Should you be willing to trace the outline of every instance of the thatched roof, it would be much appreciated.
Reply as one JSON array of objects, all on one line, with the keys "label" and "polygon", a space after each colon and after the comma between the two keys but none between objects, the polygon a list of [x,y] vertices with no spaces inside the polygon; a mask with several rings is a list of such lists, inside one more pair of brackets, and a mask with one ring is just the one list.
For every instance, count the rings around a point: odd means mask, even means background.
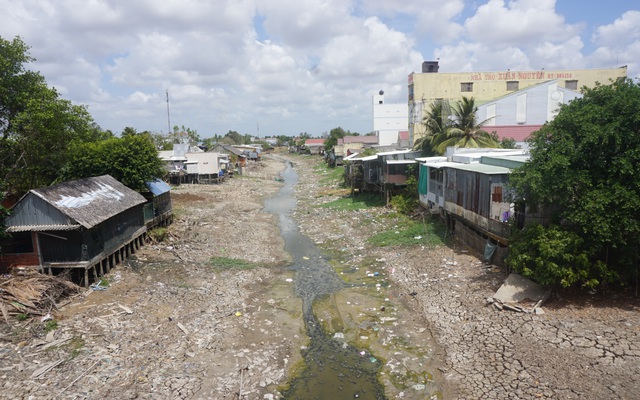
[{"label": "thatched roof", "polygon": [[74,229],[81,227],[88,229],[132,207],[145,203],[145,198],[134,190],[130,189],[109,175],[105,175],[66,182],[48,187],[31,190],[12,208],[12,213],[5,221],[8,232]]}]

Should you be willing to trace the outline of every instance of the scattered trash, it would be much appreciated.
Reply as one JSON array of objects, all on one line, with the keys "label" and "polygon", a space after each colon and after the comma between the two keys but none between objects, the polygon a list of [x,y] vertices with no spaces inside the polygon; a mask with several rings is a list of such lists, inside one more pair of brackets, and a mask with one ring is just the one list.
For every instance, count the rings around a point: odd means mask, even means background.
[{"label": "scattered trash", "polygon": [[427,387],[423,384],[417,384],[413,386],[413,389],[417,391],[425,390],[426,388]]},{"label": "scattered trash", "polygon": [[309,257],[305,256],[303,256],[304,261],[305,260],[309,260]]},{"label": "scattered trash", "polygon": [[422,236],[415,236],[414,238],[415,240],[419,240],[422,239]]},{"label": "scattered trash", "polygon": [[242,313],[238,311],[238,312],[235,313],[235,314],[237,317],[242,316]]},{"label": "scattered trash", "polygon": [[108,286],[103,286],[99,284],[101,283],[95,283],[90,285],[90,288],[95,291],[104,291],[108,289]]},{"label": "scattered trash", "polygon": [[287,277],[286,282],[293,282],[293,279],[292,278],[288,278]]},{"label": "scattered trash", "polygon": [[46,321],[52,320],[53,318],[51,314],[47,314],[45,315],[41,318],[41,322],[45,322]]},{"label": "scattered trash", "polygon": [[188,335],[189,333],[187,329],[180,323],[178,321],[177,325],[180,330],[183,331],[184,334]]},{"label": "scattered trash", "polygon": [[377,359],[374,357],[370,357],[370,362],[373,363],[377,362]]},{"label": "scattered trash", "polygon": [[119,307],[123,309],[126,314],[133,314],[133,311],[128,307],[121,304],[118,304]]}]

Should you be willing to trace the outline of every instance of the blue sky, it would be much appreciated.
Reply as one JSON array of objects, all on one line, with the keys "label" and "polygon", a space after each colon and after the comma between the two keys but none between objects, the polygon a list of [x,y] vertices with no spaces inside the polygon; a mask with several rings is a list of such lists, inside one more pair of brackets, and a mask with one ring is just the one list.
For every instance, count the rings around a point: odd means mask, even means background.
[{"label": "blue sky", "polygon": [[74,103],[86,105],[100,127],[119,133],[128,125],[140,131],[167,132],[166,90],[170,94],[171,125],[186,126],[207,137],[233,130],[243,133],[266,135],[308,133],[315,137],[338,126],[364,134],[372,130],[371,96],[383,88],[386,103],[402,103],[407,101],[407,74],[420,70],[422,61],[440,59],[440,72],[604,68],[627,65],[630,78],[640,76],[640,0],[595,1],[591,0],[447,0],[162,0],[0,0],[0,36],[7,40],[20,35],[37,61],[30,67],[41,72],[49,84]]}]

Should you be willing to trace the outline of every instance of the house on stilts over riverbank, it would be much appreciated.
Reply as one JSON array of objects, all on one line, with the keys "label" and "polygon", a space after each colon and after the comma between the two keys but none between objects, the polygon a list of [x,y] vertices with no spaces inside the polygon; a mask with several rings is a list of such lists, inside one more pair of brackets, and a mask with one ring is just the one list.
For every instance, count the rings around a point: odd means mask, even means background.
[{"label": "house on stilts over riverbank", "polygon": [[[35,269],[52,274],[70,270],[73,280],[87,286],[144,245],[147,230],[143,208],[147,200],[139,193],[127,187],[108,175],[66,182],[48,187],[31,190],[15,204],[4,223],[11,238],[0,254],[0,267],[5,270],[18,267]],[[166,219],[170,207],[164,199],[162,213]],[[166,193],[165,187],[155,191]]]}]

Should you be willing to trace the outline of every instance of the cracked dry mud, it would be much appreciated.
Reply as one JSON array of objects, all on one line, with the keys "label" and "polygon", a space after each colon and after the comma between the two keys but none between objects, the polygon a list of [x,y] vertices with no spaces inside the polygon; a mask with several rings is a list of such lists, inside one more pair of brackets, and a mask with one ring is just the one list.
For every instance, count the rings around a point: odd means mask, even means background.
[{"label": "cracked dry mud", "polygon": [[[5,323],[0,330],[0,399],[276,399],[301,362],[300,349],[307,344],[302,318],[302,303],[294,294],[283,241],[278,234],[276,218],[262,211],[263,199],[277,191],[282,184],[274,179],[284,167],[280,159],[267,158],[249,169],[245,177],[231,179],[220,185],[183,185],[172,192],[177,221],[169,228],[171,241],[143,246],[127,263],[111,270],[108,290],[86,293],[55,313],[59,328],[47,334],[38,321]],[[368,318],[397,318],[369,340],[368,347],[385,360],[382,377],[389,398],[417,399],[427,397],[423,387],[393,378],[421,370],[429,374],[445,399],[529,399],[533,398],[576,399],[633,399],[640,391],[640,317],[637,298],[619,294],[575,296],[554,295],[539,315],[498,311],[486,302],[506,277],[500,270],[483,268],[477,256],[460,245],[430,249],[420,247],[375,248],[365,242],[373,229],[364,229],[363,221],[391,211],[381,208],[355,212],[316,208],[318,204],[333,200],[341,193],[324,187],[311,167],[320,161],[312,157],[293,156],[300,182],[296,190],[299,205],[294,214],[303,232],[329,253],[339,252],[348,265],[357,265],[365,259],[373,260],[390,285],[379,299],[357,290],[341,291],[327,300],[329,307],[317,307],[332,322],[340,320],[342,325],[362,324],[362,315],[369,313]],[[213,257],[241,258],[263,266],[247,270],[214,271],[208,261]],[[361,331],[346,331],[345,339],[358,342]],[[423,352],[397,345],[399,337]],[[386,303],[386,312],[372,312]],[[382,221],[374,229],[384,229]]]}]

